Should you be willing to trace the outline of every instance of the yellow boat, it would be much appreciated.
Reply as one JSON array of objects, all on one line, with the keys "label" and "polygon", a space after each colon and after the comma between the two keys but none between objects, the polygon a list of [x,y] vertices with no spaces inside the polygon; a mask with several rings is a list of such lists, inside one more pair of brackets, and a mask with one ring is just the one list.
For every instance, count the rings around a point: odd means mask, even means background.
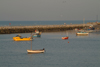
[{"label": "yellow boat", "polygon": [[33,39],[30,37],[26,37],[22,38],[22,37],[18,35],[15,37],[13,37],[14,41],[29,41]]}]

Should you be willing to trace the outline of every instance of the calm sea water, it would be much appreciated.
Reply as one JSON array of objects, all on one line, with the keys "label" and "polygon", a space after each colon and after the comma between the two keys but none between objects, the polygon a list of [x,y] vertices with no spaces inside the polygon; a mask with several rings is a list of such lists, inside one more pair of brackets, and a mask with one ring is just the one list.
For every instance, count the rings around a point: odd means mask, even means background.
[{"label": "calm sea water", "polygon": [[[0,26],[10,26],[8,25],[13,26],[19,26],[32,25],[51,25],[64,24],[64,23],[69,24],[82,24],[83,22],[83,20],[77,20],[75,21],[0,21]],[[96,20],[87,20],[83,23],[92,22],[96,22]],[[98,22],[99,22],[99,21],[98,20]]]},{"label": "calm sea water", "polygon": [[[0,34],[0,67],[99,67],[100,65],[100,32],[91,33],[87,36],[77,36],[76,37],[75,32],[69,31],[68,32],[69,39],[67,40],[62,40],[61,38],[62,36],[66,36],[66,33],[64,32],[54,32],[46,33],[42,33],[41,38],[34,38],[34,40],[32,42],[32,49],[40,49],[45,48],[46,50],[46,52],[45,53],[37,54],[27,54],[27,49],[30,49],[31,43],[31,41],[21,41],[19,42],[13,41],[12,37],[16,36],[17,34]],[[30,35],[30,33],[22,33],[21,32],[22,37],[29,37]]]}]

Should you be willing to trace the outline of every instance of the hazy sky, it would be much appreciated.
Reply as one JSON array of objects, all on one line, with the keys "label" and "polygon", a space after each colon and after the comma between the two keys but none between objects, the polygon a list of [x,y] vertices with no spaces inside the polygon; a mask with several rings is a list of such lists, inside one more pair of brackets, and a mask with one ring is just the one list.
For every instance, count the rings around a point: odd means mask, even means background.
[{"label": "hazy sky", "polygon": [[86,20],[97,20],[97,14],[98,16],[98,20],[100,20],[100,0],[0,0],[0,21],[51,21],[66,20],[83,20],[84,17],[85,19]]}]

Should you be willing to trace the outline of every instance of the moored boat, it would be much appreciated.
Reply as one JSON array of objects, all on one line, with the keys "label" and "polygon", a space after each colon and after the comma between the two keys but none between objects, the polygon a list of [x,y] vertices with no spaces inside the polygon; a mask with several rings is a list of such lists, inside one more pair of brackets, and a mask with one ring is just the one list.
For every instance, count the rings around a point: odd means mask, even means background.
[{"label": "moored boat", "polygon": [[69,38],[68,33],[67,31],[67,36],[61,38],[64,40]]},{"label": "moored boat", "polygon": [[13,37],[13,40],[16,41],[29,41],[33,39],[30,37],[23,37],[23,38],[19,35],[15,36],[17,37]]},{"label": "moored boat", "polygon": [[34,34],[33,37],[41,37],[41,34]]},{"label": "moored boat", "polygon": [[43,49],[36,50],[32,50],[32,40],[31,42],[31,49],[28,49],[27,52],[29,54],[33,54],[40,53],[44,53],[45,51],[44,47]]},{"label": "moored boat", "polygon": [[70,38],[68,37],[62,37],[63,40]]},{"label": "moored boat", "polygon": [[37,50],[27,50],[27,51],[29,54],[34,53],[32,54],[39,53],[44,53],[45,51],[44,47],[43,49]]},{"label": "moored boat", "polygon": [[81,32],[77,32],[76,35],[79,36],[85,36],[89,34],[88,32],[84,32],[80,31]]},{"label": "moored boat", "polygon": [[16,37],[15,36],[14,41],[28,41],[32,40],[31,37],[26,37],[22,38],[18,37]]},{"label": "moored boat", "polygon": [[36,37],[41,37],[41,32],[40,32],[37,30],[35,30],[35,34],[33,34],[33,38]]}]

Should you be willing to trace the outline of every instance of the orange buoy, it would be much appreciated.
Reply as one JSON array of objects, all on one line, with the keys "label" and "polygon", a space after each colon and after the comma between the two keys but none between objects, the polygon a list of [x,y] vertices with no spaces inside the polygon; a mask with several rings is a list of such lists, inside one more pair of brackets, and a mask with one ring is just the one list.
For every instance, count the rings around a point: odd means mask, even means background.
[{"label": "orange buoy", "polygon": [[68,42],[69,44],[69,41]]}]

